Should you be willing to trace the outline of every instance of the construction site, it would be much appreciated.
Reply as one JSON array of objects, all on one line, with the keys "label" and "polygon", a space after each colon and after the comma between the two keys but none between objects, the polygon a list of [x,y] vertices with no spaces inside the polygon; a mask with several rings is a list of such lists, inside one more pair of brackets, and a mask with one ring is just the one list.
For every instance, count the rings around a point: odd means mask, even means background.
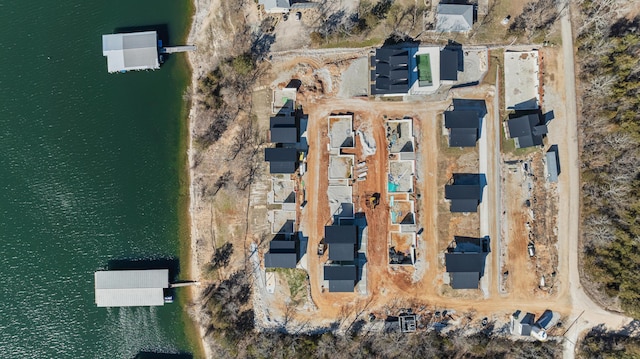
[{"label": "construction site", "polygon": [[[273,64],[274,82],[254,98],[263,99],[263,126],[271,131],[272,144],[265,151],[296,149],[289,157],[268,158],[272,176],[264,186],[268,190],[265,221],[272,230],[261,252],[271,260],[261,262],[256,269],[255,305],[257,321],[266,328],[301,325],[317,328],[328,326],[346,316],[368,316],[373,327],[379,318],[407,315],[412,324],[401,324],[407,328],[424,328],[434,323],[457,324],[490,320],[507,325],[516,310],[543,312],[548,309],[567,315],[567,275],[559,268],[556,218],[558,196],[555,183],[549,181],[548,145],[522,150],[512,148],[516,131],[508,132],[508,116],[514,113],[500,96],[504,73],[489,63],[489,49],[472,48],[473,60],[464,70],[464,81],[477,82],[474,86],[455,87],[455,80],[440,86],[440,90],[429,95],[405,95],[395,98],[356,93],[344,79],[376,71],[371,52],[349,51],[284,58]],[[286,142],[276,143],[273,136],[282,125],[297,129]],[[256,203],[248,214],[258,222],[263,207]],[[271,259],[288,254],[288,259],[279,264]],[[282,245],[277,241],[292,241],[296,244]],[[299,85],[290,88],[293,79]],[[295,120],[282,120],[291,115]],[[531,126],[540,131],[538,123]]]}]

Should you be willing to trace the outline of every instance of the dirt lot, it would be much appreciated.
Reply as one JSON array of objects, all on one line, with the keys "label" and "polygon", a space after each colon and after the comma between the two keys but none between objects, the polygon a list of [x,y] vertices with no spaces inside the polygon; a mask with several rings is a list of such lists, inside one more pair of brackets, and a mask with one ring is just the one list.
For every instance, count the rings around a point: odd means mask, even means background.
[{"label": "dirt lot", "polygon": [[[282,61],[271,70],[280,75],[272,85],[281,86],[288,81],[287,76],[301,80],[297,103],[309,119],[307,131],[309,147],[305,174],[302,178],[305,184],[307,204],[301,214],[301,228],[308,239],[308,250],[303,265],[308,270],[311,305],[301,304],[293,310],[288,306],[282,307],[280,315],[292,316],[297,322],[325,325],[345,316],[363,311],[377,313],[399,303],[409,303],[414,308],[422,308],[427,312],[442,308],[454,308],[459,311],[473,311],[479,315],[505,316],[524,305],[522,300],[543,297],[554,299],[553,291],[538,289],[540,275],[550,280],[557,261],[550,252],[556,237],[549,237],[548,249],[541,239],[536,240],[537,257],[530,259],[527,253],[528,238],[524,239],[524,247],[510,246],[505,266],[511,265],[509,282],[520,282],[519,288],[509,288],[506,295],[483,296],[479,290],[455,291],[443,283],[444,251],[456,235],[480,237],[480,214],[451,214],[444,198],[444,185],[454,173],[477,173],[479,169],[479,148],[461,150],[448,148],[442,129],[442,111],[450,105],[452,97],[485,99],[488,111],[486,121],[496,119],[493,96],[496,92],[492,84],[457,90],[445,100],[406,102],[361,98],[335,99],[340,87],[340,69],[347,67],[355,55],[342,54],[342,59],[326,66],[321,56]],[[330,114],[353,113],[353,129],[362,131],[368,147],[375,146],[375,153],[364,151],[361,136],[355,135],[355,148],[345,151],[355,155],[355,164],[364,161],[368,169],[367,180],[353,183],[354,212],[363,212],[367,221],[368,236],[366,265],[368,294],[348,293],[330,293],[322,288],[321,273],[326,256],[316,256],[315,249],[324,233],[324,225],[331,221],[327,192],[329,163],[327,123]],[[390,222],[387,188],[389,157],[384,119],[401,118],[412,117],[416,147],[415,193],[402,196],[415,201],[417,228],[423,230],[417,237],[416,266],[390,266],[388,253]],[[503,208],[522,209],[522,199],[516,195],[503,197]],[[369,208],[365,202],[372,193],[381,193],[380,204],[376,209]],[[514,211],[512,231],[526,235],[522,215],[517,222]],[[528,310],[548,309],[550,302],[526,302]],[[540,204],[553,199],[545,197],[546,187],[532,191]],[[539,237],[555,224],[548,223],[531,229]],[[499,269],[488,263],[484,276],[499,277]],[[551,214],[553,207],[539,208],[533,205],[533,211]],[[277,306],[268,308],[272,318],[278,315]],[[567,308],[560,305],[555,308],[561,312]],[[317,73],[322,67],[328,70],[323,74]],[[543,170],[543,166],[536,166],[533,171]],[[500,281],[494,280],[491,285],[497,287]],[[494,247],[492,255],[497,256],[498,250]],[[538,258],[553,258],[546,262]],[[513,242],[522,245],[522,240]],[[498,293],[496,288],[489,293]]]}]

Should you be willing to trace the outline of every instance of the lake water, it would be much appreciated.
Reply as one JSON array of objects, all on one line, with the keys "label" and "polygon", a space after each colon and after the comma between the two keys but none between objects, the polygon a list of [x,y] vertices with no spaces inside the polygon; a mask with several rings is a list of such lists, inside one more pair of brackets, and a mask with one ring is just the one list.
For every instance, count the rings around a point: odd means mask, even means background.
[{"label": "lake water", "polygon": [[[0,309],[0,358],[133,358],[139,351],[194,352],[194,344],[185,333],[193,330],[184,314],[184,292],[180,293],[175,303],[156,308],[97,308],[94,303],[93,271],[107,267],[112,260],[162,258],[180,259],[188,231],[186,220],[185,167],[186,115],[182,96],[189,81],[189,74],[184,55],[173,55],[159,71],[108,75],[100,37],[117,29],[139,26],[160,26],[171,44],[184,43],[192,10],[190,2],[171,0],[106,1],[84,0],[0,0],[0,48],[2,53],[0,75],[0,273],[2,277],[2,295]],[[187,279],[183,269],[178,279]]]}]

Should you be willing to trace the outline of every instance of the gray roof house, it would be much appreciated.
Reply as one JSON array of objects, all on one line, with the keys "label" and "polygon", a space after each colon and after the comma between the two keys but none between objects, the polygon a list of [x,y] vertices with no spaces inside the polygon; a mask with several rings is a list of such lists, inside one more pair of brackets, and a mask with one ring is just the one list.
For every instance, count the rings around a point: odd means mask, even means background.
[{"label": "gray roof house", "polygon": [[141,306],[160,306],[164,305],[164,289],[169,287],[169,269],[155,269],[153,270],[126,270],[98,271],[94,273],[95,285],[95,302],[98,307],[118,307]]},{"label": "gray roof house", "polygon": [[451,200],[450,211],[456,213],[473,212],[477,212],[477,207],[480,202],[482,189],[480,184],[455,184],[445,185],[445,198]]},{"label": "gray roof house", "polygon": [[355,255],[357,242],[357,226],[351,225],[337,226],[325,226],[325,237],[324,241],[329,245],[329,260],[336,261],[352,261],[355,259]]},{"label": "gray roof house", "polygon": [[462,32],[471,31],[473,24],[473,5],[459,4],[439,4],[437,9],[436,20],[436,31],[441,32]]},{"label": "gray roof house", "polygon": [[444,111],[445,123],[445,127],[449,129],[449,147],[475,147],[478,136],[480,124],[479,115],[477,111],[466,110],[464,111]]},{"label": "gray roof house", "polygon": [[536,112],[514,117],[508,120],[507,123],[510,138],[515,139],[516,148],[523,148],[542,145],[543,143],[543,135],[548,134],[548,129],[546,125],[540,123],[540,115]]},{"label": "gray roof house", "polygon": [[274,148],[265,148],[265,161],[270,162],[270,173],[275,174],[291,174],[295,172],[297,168],[298,152],[295,148],[285,148],[278,147]]},{"label": "gray roof house", "polygon": [[354,265],[324,265],[324,280],[329,281],[329,292],[353,292],[355,288],[355,284],[357,280],[357,267]]},{"label": "gray roof house", "polygon": [[483,276],[486,253],[480,253],[454,252],[445,254],[446,271],[450,274],[451,281],[450,284],[453,289],[478,289],[479,280]]},{"label": "gray roof house", "polygon": [[265,253],[264,259],[266,268],[296,268],[298,260],[298,240],[291,240],[275,239],[270,242],[270,247],[269,252]]},{"label": "gray roof house", "polygon": [[157,32],[153,31],[144,31],[146,32],[126,33],[112,34],[102,35],[103,51],[103,56],[107,57],[107,66],[110,73],[138,70],[159,69],[158,45]]}]

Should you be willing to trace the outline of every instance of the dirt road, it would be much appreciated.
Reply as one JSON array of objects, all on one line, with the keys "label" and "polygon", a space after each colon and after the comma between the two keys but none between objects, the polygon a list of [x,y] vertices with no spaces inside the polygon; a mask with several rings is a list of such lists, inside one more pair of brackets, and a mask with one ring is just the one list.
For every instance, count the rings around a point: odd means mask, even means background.
[{"label": "dirt road", "polygon": [[565,249],[560,252],[568,254],[569,286],[572,308],[571,320],[579,317],[578,321],[566,334],[567,339],[564,343],[563,358],[571,358],[575,357],[575,344],[582,332],[595,325],[602,323],[611,329],[617,329],[630,322],[631,318],[605,311],[596,304],[585,294],[580,283],[578,253],[583,249],[579,247],[580,205],[580,172],[577,115],[576,92],[575,82],[576,78],[573,41],[570,14],[566,1],[557,3],[561,10],[561,28],[563,49],[564,75],[566,96],[565,101],[566,117],[561,119],[564,130],[565,143],[563,144],[565,155],[561,154],[562,169],[564,173],[559,184],[560,207],[559,216],[559,245]]}]

